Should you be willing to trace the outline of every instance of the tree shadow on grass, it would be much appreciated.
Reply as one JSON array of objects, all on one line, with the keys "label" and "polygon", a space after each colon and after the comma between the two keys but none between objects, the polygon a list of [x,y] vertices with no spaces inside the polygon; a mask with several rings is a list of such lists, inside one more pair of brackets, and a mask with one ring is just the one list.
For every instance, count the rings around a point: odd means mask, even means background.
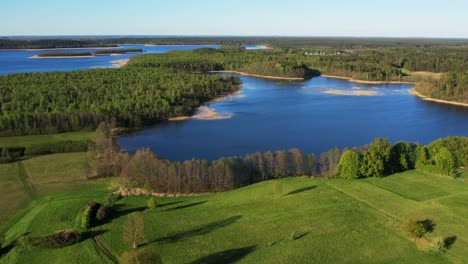
[{"label": "tree shadow on grass", "polygon": [[109,231],[107,230],[91,230],[93,231],[88,231],[82,232],[82,235],[81,242],[90,239],[94,239],[94,238],[103,234]]},{"label": "tree shadow on grass", "polygon": [[17,242],[14,242],[4,247],[1,247],[1,243],[0,246],[0,259],[5,255],[7,254],[15,247],[16,243]]},{"label": "tree shadow on grass", "polygon": [[457,238],[457,236],[453,235],[455,236],[450,236],[445,238],[444,241],[445,247],[446,249],[450,249],[453,245],[455,242]]},{"label": "tree shadow on grass", "polygon": [[306,187],[298,189],[297,189],[288,193],[282,196],[286,196],[300,193],[308,191],[316,188],[318,186],[308,186],[310,187]]},{"label": "tree shadow on grass", "polygon": [[191,263],[194,264],[214,264],[221,263],[226,264],[235,263],[256,250],[256,246],[251,246],[249,247],[239,248],[227,250],[219,252],[217,252],[201,258]]},{"label": "tree shadow on grass", "polygon": [[188,208],[199,205],[206,203],[208,201],[200,201],[202,202],[197,202],[185,205],[178,206],[164,210],[167,211],[171,211],[175,210]]},{"label": "tree shadow on grass", "polygon": [[182,203],[185,201],[174,201],[176,202],[171,202],[163,204],[158,204],[157,207],[159,208],[168,206],[176,204]]},{"label": "tree shadow on grass", "polygon": [[155,240],[145,244],[144,245],[157,242],[166,243],[172,243],[191,238],[192,237],[206,234],[216,229],[222,228],[232,224],[236,222],[243,217],[240,215],[236,215],[238,216],[233,216],[226,219],[217,221],[204,225],[185,231],[180,232],[171,234],[167,236],[159,238]]},{"label": "tree shadow on grass", "polygon": [[94,227],[106,224],[112,222],[112,221],[121,217],[135,212],[139,212],[143,211],[147,209],[147,207],[140,207],[125,209],[118,209],[123,206],[119,204],[120,205],[115,205],[111,210],[108,217],[103,221],[98,223],[95,225],[92,226]]}]

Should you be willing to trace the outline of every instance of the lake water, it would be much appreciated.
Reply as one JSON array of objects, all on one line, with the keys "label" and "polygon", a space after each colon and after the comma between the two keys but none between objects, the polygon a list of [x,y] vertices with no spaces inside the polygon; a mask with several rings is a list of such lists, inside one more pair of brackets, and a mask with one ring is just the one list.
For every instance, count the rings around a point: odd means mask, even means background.
[{"label": "lake water", "polygon": [[[196,158],[216,159],[223,156],[242,155],[259,151],[286,149],[297,147],[306,152],[320,153],[334,147],[349,147],[367,144],[377,137],[387,137],[394,142],[401,140],[419,142],[425,144],[438,138],[453,135],[468,136],[468,108],[423,101],[407,92],[412,85],[364,85],[336,79],[318,77],[302,82],[289,82],[269,80],[240,76],[244,84],[239,94],[227,97],[220,101],[209,104],[208,107],[232,117],[224,120],[200,120],[192,119],[174,122],[162,122],[125,137],[119,138],[117,142],[123,149],[133,152],[138,148],[149,147],[161,157],[176,160]],[[98,67],[113,67],[110,61],[130,58],[136,54],[128,54],[117,56],[100,56],[92,58],[52,59],[28,59],[42,51],[27,51],[23,50],[7,51],[2,50],[0,54],[0,75],[22,72],[36,72],[81,70]],[[173,50],[184,50],[210,46],[163,46],[121,45],[122,48],[141,48],[147,53],[161,53]],[[326,94],[333,90],[351,94],[364,91],[375,95],[372,96],[358,96]],[[88,51],[93,49],[80,49],[72,51]],[[249,45],[248,49],[254,49],[259,47]]]},{"label": "lake water", "polygon": [[[39,51],[35,50],[0,50],[0,75],[25,72],[39,72],[60,71],[83,70],[93,68],[109,68],[116,67],[110,62],[116,60],[127,59],[140,54],[124,54],[116,56],[98,56],[90,58],[53,58],[31,59],[30,57],[49,50],[43,50]],[[134,45],[119,45],[119,48],[138,48],[143,50],[144,54],[149,53],[162,53],[173,50],[189,50],[202,47],[216,48],[219,46],[213,45],[199,46],[195,45],[175,46],[156,46]],[[62,49],[58,51],[83,52],[88,52],[96,50],[92,48],[90,49]],[[254,49],[259,47],[253,46],[247,46],[246,49]]]},{"label": "lake water", "polygon": [[[393,142],[402,140],[426,144],[438,138],[453,135],[468,136],[468,109],[466,108],[423,101],[407,92],[413,85],[364,85],[342,80],[320,77],[302,82],[285,82],[240,76],[244,84],[241,93],[218,102],[210,103],[208,107],[232,117],[224,120],[201,120],[191,119],[184,121],[167,121],[144,129],[134,134],[118,139],[118,143],[122,148],[132,152],[139,148],[149,147],[161,157],[176,160],[196,158],[214,159],[225,156],[242,155],[259,151],[286,149],[297,147],[307,153],[313,152],[319,154],[334,147],[342,148],[363,145],[369,143],[376,137],[387,137]],[[326,94],[332,90],[338,90],[343,93],[370,92],[375,96],[357,96]]]}]

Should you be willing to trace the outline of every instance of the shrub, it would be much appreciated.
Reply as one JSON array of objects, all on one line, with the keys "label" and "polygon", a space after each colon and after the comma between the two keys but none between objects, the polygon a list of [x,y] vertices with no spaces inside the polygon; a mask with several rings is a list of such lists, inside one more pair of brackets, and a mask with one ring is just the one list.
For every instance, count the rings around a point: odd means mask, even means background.
[{"label": "shrub", "polygon": [[111,206],[115,205],[116,202],[122,198],[122,195],[120,194],[111,193],[107,195],[105,199],[105,203],[107,206]]},{"label": "shrub", "polygon": [[103,205],[101,205],[97,211],[96,214],[96,220],[100,222],[104,221],[109,215],[109,208]]},{"label": "shrub", "polygon": [[[420,238],[429,231],[431,231],[432,225],[433,225],[431,221],[429,220],[420,221],[411,219],[404,224],[403,228],[411,237],[415,237]],[[429,227],[429,222],[431,223]]]},{"label": "shrub", "polygon": [[360,165],[361,159],[359,153],[356,152],[351,150],[347,150],[342,154],[338,168],[341,177],[347,179],[356,179],[360,177],[360,169],[361,163]]},{"label": "shrub", "polygon": [[150,197],[147,202],[147,207],[152,210],[157,208],[157,201],[155,197]]},{"label": "shrub", "polygon": [[441,237],[437,237],[432,241],[432,245],[435,250],[440,251],[444,251],[446,250],[446,246],[445,239]]},{"label": "shrub", "polygon": [[82,237],[80,232],[76,230],[66,230],[62,231],[59,231],[51,235],[46,236],[42,237],[36,237],[24,236],[19,238],[18,241],[22,246],[29,247],[53,248],[59,248],[69,246],[80,242]]},{"label": "shrub", "polygon": [[96,220],[97,212],[102,205],[98,203],[94,202],[89,202],[85,205],[84,210],[82,215],[81,226],[83,228],[89,228],[93,226],[96,222]]},{"label": "shrub", "polygon": [[87,207],[84,211],[82,215],[81,223],[81,227],[86,229],[90,227],[91,227],[91,208],[89,207]]},{"label": "shrub", "polygon": [[13,161],[13,160],[12,156],[11,156],[8,148],[4,146],[0,152],[0,163],[8,163]]}]

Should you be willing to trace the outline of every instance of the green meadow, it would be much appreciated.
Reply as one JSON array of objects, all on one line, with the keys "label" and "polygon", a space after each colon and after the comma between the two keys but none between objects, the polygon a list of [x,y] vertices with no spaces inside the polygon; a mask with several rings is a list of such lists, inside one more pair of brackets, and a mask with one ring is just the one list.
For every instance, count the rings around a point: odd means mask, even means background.
[{"label": "green meadow", "polygon": [[[158,208],[151,210],[146,208],[148,197],[125,197],[117,202],[114,213],[109,221],[92,229],[92,235],[80,243],[60,249],[27,248],[18,244],[9,248],[0,263],[115,263],[125,252],[152,252],[164,263],[230,263],[238,261],[242,263],[464,263],[468,257],[468,226],[467,213],[468,189],[463,178],[456,178],[428,175],[415,171],[409,171],[382,178],[372,178],[357,180],[296,178],[264,182],[231,191],[203,196],[157,198]],[[51,183],[54,179],[74,182],[66,192],[56,193],[56,189],[39,194],[4,229],[5,245],[11,244],[17,237],[27,233],[33,236],[44,236],[59,230],[71,228],[79,229],[83,205],[90,201],[103,202],[112,180],[89,181],[87,185],[77,185],[81,176],[71,171],[68,177],[48,175],[49,168],[38,165],[44,163],[33,159],[24,167],[33,166],[30,176],[38,185]],[[433,221],[433,230],[419,239],[410,238],[402,229],[402,225],[409,219]],[[133,249],[132,244],[127,238],[129,222],[138,214],[142,218],[141,235],[138,239],[138,249]],[[447,250],[442,252],[433,249],[432,243],[437,237],[452,238]],[[7,183],[18,189],[22,188],[20,184]],[[8,172],[10,165],[0,167]]]}]

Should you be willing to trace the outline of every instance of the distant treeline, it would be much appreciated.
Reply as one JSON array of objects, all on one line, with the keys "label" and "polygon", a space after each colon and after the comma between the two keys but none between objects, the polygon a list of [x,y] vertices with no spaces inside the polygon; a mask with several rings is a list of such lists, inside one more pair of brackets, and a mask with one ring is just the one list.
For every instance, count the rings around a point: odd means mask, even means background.
[{"label": "distant treeline", "polygon": [[187,51],[174,51],[162,54],[148,54],[132,58],[127,67],[161,68],[168,68],[182,72],[203,72],[229,70],[245,72],[252,74],[291,78],[308,78],[321,74],[317,71],[312,69],[299,60],[298,56],[294,55],[289,55],[279,51],[248,51],[242,48],[223,46],[218,49],[205,48]]},{"label": "distant treeline", "polygon": [[38,54],[35,56],[42,57],[69,57],[90,56],[105,56],[113,54],[118,54],[137,53],[141,53],[144,51],[141,49],[105,49],[103,50],[98,50],[86,52],[78,52],[62,51],[58,51],[46,52]]},{"label": "distant treeline", "polygon": [[0,49],[50,48],[66,48],[103,46],[119,44],[144,44],[167,45],[268,45],[273,47],[286,48],[308,48],[312,47],[327,48],[352,49],[365,48],[398,47],[416,47],[420,48],[433,47],[456,47],[468,45],[468,40],[464,39],[419,39],[397,38],[362,38],[340,37],[238,37],[172,37],[142,36],[140,37],[81,37],[61,39],[53,39],[49,38],[41,39],[32,38],[28,39],[22,39],[8,38],[0,39]]},{"label": "distant treeline", "polygon": [[95,55],[91,52],[45,52],[35,55],[38,57],[74,57],[89,56],[93,56]]},{"label": "distant treeline", "polygon": [[315,76],[321,73],[349,77],[361,80],[366,80],[379,81],[386,80],[399,81],[403,79],[404,75],[402,69],[383,59],[382,55],[369,53],[359,54],[309,56],[304,53],[299,51],[287,52],[280,50],[259,50],[251,51],[240,48],[222,46],[218,49],[205,48],[187,51],[174,51],[163,54],[148,54],[132,58],[127,67],[162,67],[182,71],[192,72],[196,71],[201,72],[225,70],[241,71],[246,73],[282,77],[293,77],[306,78]]},{"label": "distant treeline", "polygon": [[450,72],[442,75],[442,77],[438,80],[431,80],[429,79],[421,82],[416,85],[416,91],[426,96],[433,98],[464,103],[468,103],[468,70],[463,72]]},{"label": "distant treeline", "polygon": [[176,72],[169,69],[157,69],[132,67],[121,69],[95,69],[83,71],[39,73],[15,74],[0,77],[0,136],[56,133],[68,131],[74,131],[90,128],[94,129],[101,121],[112,122],[117,126],[136,128],[161,120],[178,116],[189,115],[204,102],[211,99],[237,90],[241,80],[236,77],[225,77]]},{"label": "distant treeline", "polygon": [[27,40],[19,39],[0,38],[0,49],[43,49],[66,48],[76,48],[99,47],[116,47],[115,43],[105,43],[98,40],[84,40],[62,39],[31,39]]},{"label": "distant treeline", "polygon": [[[335,178],[347,178],[380,177],[412,169],[417,169],[427,173],[456,176],[458,167],[468,165],[468,137],[447,137],[433,142],[425,146],[406,142],[392,144],[386,139],[377,138],[369,145],[357,148],[341,150],[336,148],[324,153],[317,157],[313,154],[304,154],[298,149],[294,149],[272,152],[250,154],[243,157],[227,157],[212,161],[202,160],[190,160],[179,162],[160,159],[148,149],[139,150],[132,156],[125,154],[117,154],[101,163],[99,171],[110,173],[107,175],[119,175],[129,180],[132,187],[143,187],[159,193],[194,193],[226,191],[262,181],[295,176],[305,176]],[[110,153],[118,153],[114,151],[106,150]]]}]

